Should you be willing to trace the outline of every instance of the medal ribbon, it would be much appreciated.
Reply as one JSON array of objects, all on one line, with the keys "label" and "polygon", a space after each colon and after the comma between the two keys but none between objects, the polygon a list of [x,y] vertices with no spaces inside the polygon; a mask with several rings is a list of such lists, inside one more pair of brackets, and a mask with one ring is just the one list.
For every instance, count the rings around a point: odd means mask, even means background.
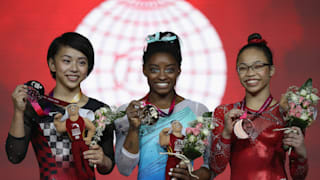
[{"label": "medal ribbon", "polygon": [[[53,90],[48,94],[50,95],[40,95],[37,90],[31,87],[27,87],[29,88],[30,94],[28,94],[28,99],[34,109],[36,113],[40,116],[48,115],[50,111],[50,109],[49,108],[45,108],[43,111],[42,109],[38,102],[38,100],[42,98],[51,103],[63,106],[66,106],[70,104],[69,102],[66,102],[53,97]],[[71,103],[74,103],[79,102],[80,98],[81,100],[82,95],[81,91],[75,95],[72,100]],[[33,96],[32,95],[38,96],[36,98]],[[34,92],[35,90],[36,92],[36,93]]]},{"label": "medal ribbon", "polygon": [[[271,103],[273,99],[272,95],[270,95],[265,101],[264,103],[257,112],[254,113],[255,117],[259,116],[260,114],[268,108]],[[241,110],[244,111],[246,107],[246,103],[245,98],[244,98],[241,104]],[[247,113],[247,109],[244,114],[244,116],[241,116],[241,120],[242,119],[246,118]]]},{"label": "medal ribbon", "polygon": [[163,111],[156,106],[152,104],[148,101],[149,94],[147,94],[143,99],[144,106],[145,105],[149,104],[155,106],[157,108],[157,112],[158,111],[160,116],[163,117],[170,116],[172,113],[174,109],[176,100],[176,94],[174,94],[174,97],[171,103],[169,110],[169,112],[167,113]]}]

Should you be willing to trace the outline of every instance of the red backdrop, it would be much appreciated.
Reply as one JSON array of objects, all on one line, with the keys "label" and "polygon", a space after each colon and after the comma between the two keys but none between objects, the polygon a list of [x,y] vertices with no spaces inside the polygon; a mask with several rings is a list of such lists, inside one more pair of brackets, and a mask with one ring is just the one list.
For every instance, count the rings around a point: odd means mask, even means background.
[{"label": "red backdrop", "polygon": [[[265,0],[261,1],[247,0],[240,1],[236,0],[231,1],[215,0],[192,0],[187,1],[198,9],[209,19],[221,38],[227,59],[227,84],[222,103],[229,103],[239,100],[243,97],[242,89],[238,81],[235,69],[235,60],[238,50],[245,42],[247,35],[253,32],[260,32],[268,41],[275,55],[276,74],[272,81],[272,93],[278,99],[281,93],[285,92],[288,86],[302,84],[307,78],[312,77],[316,87],[320,89],[320,81],[318,67],[320,67],[318,47],[320,27],[319,20],[319,14],[320,1],[315,0],[301,1],[285,0],[287,1]],[[6,157],[4,146],[13,112],[11,98],[11,93],[16,85],[31,79],[36,79],[43,83],[46,88],[50,89],[54,86],[54,82],[51,78],[46,63],[46,54],[48,46],[53,38],[67,31],[73,31],[85,16],[95,7],[100,4],[102,0],[73,0],[65,1],[61,0],[49,1],[32,0],[34,1],[13,0],[1,2],[0,10],[0,22],[1,26],[0,33],[0,55],[1,59],[0,94],[1,101],[0,108],[1,117],[0,145],[0,164],[1,172],[0,179],[39,179],[38,167],[33,150],[29,147],[27,156],[23,162],[17,165],[10,164]],[[320,125],[317,121],[308,129],[306,138],[310,167],[308,179],[315,180],[320,178],[316,170],[320,167],[319,160],[320,147],[316,142]],[[120,176],[116,167],[110,176],[98,176],[98,178],[136,179],[136,171],[128,178]],[[228,170],[216,179],[228,179],[229,174]],[[202,162],[198,161],[197,166]],[[214,110],[214,106],[209,109]]]}]

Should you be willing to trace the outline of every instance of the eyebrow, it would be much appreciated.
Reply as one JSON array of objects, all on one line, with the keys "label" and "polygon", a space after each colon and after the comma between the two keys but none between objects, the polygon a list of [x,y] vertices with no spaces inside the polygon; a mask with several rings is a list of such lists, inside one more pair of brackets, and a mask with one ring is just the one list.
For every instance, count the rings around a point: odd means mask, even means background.
[{"label": "eyebrow", "polygon": [[[72,58],[72,56],[66,54],[64,55],[60,56],[62,57]],[[81,56],[76,59],[83,59],[87,60],[88,59],[84,56]]]}]

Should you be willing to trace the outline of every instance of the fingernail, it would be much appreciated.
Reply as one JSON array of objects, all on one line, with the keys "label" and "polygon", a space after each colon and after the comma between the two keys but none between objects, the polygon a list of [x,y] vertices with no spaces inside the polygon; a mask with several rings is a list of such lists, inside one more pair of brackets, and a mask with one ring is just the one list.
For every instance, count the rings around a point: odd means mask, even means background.
[{"label": "fingernail", "polygon": [[176,165],[177,168],[179,168],[179,165]]},{"label": "fingernail", "polygon": [[170,168],[171,173],[173,170],[173,168]]},{"label": "fingernail", "polygon": [[172,176],[172,172],[169,172],[168,175],[171,176]]}]

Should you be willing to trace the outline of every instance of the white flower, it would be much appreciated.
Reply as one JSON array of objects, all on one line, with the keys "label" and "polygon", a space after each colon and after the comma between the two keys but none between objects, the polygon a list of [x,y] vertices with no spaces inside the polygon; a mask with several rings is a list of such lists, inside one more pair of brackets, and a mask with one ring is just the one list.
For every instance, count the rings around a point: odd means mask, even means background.
[{"label": "white flower", "polygon": [[202,132],[204,136],[208,136],[210,132],[209,130],[205,128],[205,129],[202,130],[201,132]]},{"label": "white flower", "polygon": [[203,118],[204,117],[200,116],[198,118],[197,116],[197,120],[199,123],[203,123]]},{"label": "white flower", "polygon": [[191,142],[195,142],[196,141],[196,137],[194,135],[190,135],[192,136],[189,136],[188,140]]},{"label": "white flower", "polygon": [[106,113],[108,111],[106,107],[104,107],[100,108],[100,109],[102,113]]},{"label": "white flower", "polygon": [[311,100],[311,97],[309,93],[306,97],[307,100]]},{"label": "white flower", "polygon": [[290,98],[293,102],[298,103],[299,99],[299,96],[295,95],[297,94],[292,93],[291,95],[290,93]]},{"label": "white flower", "polygon": [[307,113],[308,112],[303,112],[300,117],[300,119],[304,120],[305,121],[309,119],[309,117]]},{"label": "white flower", "polygon": [[307,95],[307,91],[305,89],[301,89],[300,92],[301,97],[302,96],[306,96]]},{"label": "white flower", "polygon": [[317,102],[319,99],[319,97],[313,93],[311,95],[311,99],[313,102]]}]

